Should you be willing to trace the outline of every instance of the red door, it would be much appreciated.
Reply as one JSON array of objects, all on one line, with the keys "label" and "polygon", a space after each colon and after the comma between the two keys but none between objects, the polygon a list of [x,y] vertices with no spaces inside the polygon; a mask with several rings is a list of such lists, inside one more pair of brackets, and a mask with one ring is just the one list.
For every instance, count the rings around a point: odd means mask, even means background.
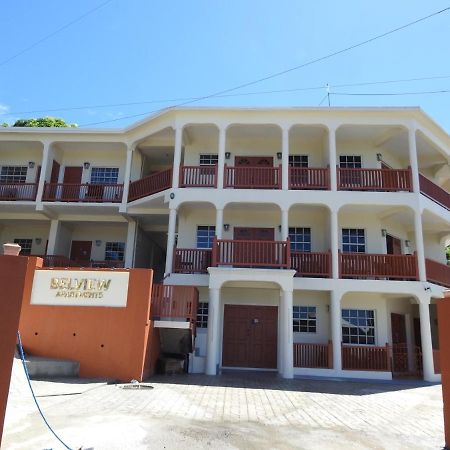
[{"label": "red door", "polygon": [[55,199],[57,192],[58,188],[57,185],[59,177],[60,168],[60,164],[57,161],[53,160],[51,173],[50,180],[50,185],[46,194],[46,197],[51,200]]},{"label": "red door", "polygon": [[80,187],[82,175],[83,167],[65,167],[64,173],[63,184],[64,182],[62,200],[70,201],[71,200],[79,200],[80,194]]},{"label": "red door", "polygon": [[[276,260],[275,249],[273,245],[258,244],[257,242],[252,243],[236,243],[234,246],[234,251],[233,255],[236,265],[245,265],[251,268],[253,262],[254,267],[274,264],[276,264]],[[234,227],[234,240],[238,241],[274,241],[274,228]]]},{"label": "red door", "polygon": [[393,354],[393,372],[399,374],[408,372],[408,351],[407,344],[406,331],[405,316],[401,314],[391,313],[392,344]]},{"label": "red door", "polygon": [[270,368],[277,368],[277,320],[278,311],[277,307],[257,306],[225,305],[224,312],[223,348],[222,365],[227,367]]},{"label": "red door", "polygon": [[278,183],[275,171],[267,170],[257,170],[261,167],[273,167],[273,157],[257,157],[235,156],[235,167],[242,167],[242,170],[237,169],[235,174],[234,185],[235,187],[244,188],[263,188],[265,187],[270,188],[277,187]]},{"label": "red door", "polygon": [[390,235],[386,235],[387,254],[398,255],[402,255],[401,240],[397,238]]},{"label": "red door", "polygon": [[84,262],[90,261],[91,255],[92,241],[72,241],[71,251],[70,258],[75,261]]}]

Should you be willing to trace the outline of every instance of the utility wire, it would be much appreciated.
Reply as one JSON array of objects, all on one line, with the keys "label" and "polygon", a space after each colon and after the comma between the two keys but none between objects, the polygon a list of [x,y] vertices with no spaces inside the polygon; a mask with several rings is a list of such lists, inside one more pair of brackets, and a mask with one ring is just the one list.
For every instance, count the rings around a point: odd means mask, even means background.
[{"label": "utility wire", "polygon": [[443,90],[427,91],[405,92],[385,93],[362,93],[340,92],[336,92],[330,93],[330,95],[347,96],[393,96],[414,95],[437,94],[446,93],[450,93],[450,89]]},{"label": "utility wire", "polygon": [[[0,116],[8,116],[46,112],[75,111],[75,110],[96,109],[114,107],[134,106],[159,103],[168,103],[177,101],[194,100],[201,97],[189,97],[185,98],[165,99],[121,103],[92,105],[88,105],[72,107],[64,107],[48,109],[41,109],[25,111],[1,112]],[[387,84],[444,79],[449,79],[450,75],[444,75],[442,76],[434,76],[415,78],[366,82],[339,84],[334,85],[330,83],[329,88],[355,87]],[[323,90],[326,86],[303,87],[286,89],[248,92],[231,94],[227,94],[215,96],[215,98],[221,98],[269,94],[319,90]]]},{"label": "utility wire", "polygon": [[[450,6],[447,7],[403,25],[365,40],[326,55],[313,59],[299,65],[268,75],[264,77],[229,88],[191,100],[171,106],[170,108],[173,108],[182,106],[228,93],[239,89],[257,84],[280,76],[306,67],[333,57],[344,53],[362,46],[375,41],[419,23],[441,14],[450,10]],[[154,110],[143,113],[125,116],[119,118],[85,124],[80,125],[80,127],[102,124],[141,116],[157,112],[162,110]]]},{"label": "utility wire", "polygon": [[34,48],[43,42],[47,40],[78,22],[79,22],[89,15],[93,13],[103,7],[114,0],[106,0],[106,1],[91,9],[69,22],[59,28],[48,34],[16,53],[4,60],[0,62],[0,67],[7,64],[9,62],[27,52]]},{"label": "utility wire", "polygon": [[320,107],[327,98],[329,95],[327,92],[318,105]]}]

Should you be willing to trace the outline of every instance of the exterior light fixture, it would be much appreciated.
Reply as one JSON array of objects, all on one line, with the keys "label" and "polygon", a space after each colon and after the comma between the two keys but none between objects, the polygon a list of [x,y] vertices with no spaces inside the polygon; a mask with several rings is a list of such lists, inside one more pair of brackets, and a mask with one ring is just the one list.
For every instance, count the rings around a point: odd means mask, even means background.
[{"label": "exterior light fixture", "polygon": [[31,169],[33,169],[35,166],[35,162],[33,161],[29,161],[28,163],[28,167]]},{"label": "exterior light fixture", "polygon": [[97,247],[101,246],[102,242],[101,240],[97,240],[96,239],[95,244]]},{"label": "exterior light fixture", "polygon": [[386,229],[382,229],[381,231],[381,235],[384,237],[386,237],[387,233],[387,230]]},{"label": "exterior light fixture", "polygon": [[171,200],[172,198],[172,201],[175,197],[175,194],[173,192],[169,194],[171,195],[169,196]]},{"label": "exterior light fixture", "polygon": [[90,167],[90,162],[87,162],[87,161],[83,163],[83,165],[84,169],[88,170]]},{"label": "exterior light fixture", "polygon": [[282,152],[277,152],[277,159],[280,160],[282,159]]},{"label": "exterior light fixture", "polygon": [[381,153],[377,153],[376,155],[377,161],[382,161],[382,155]]},{"label": "exterior light fixture", "polygon": [[42,243],[42,239],[40,238],[35,238],[35,241],[36,245],[40,245]]},{"label": "exterior light fixture", "polygon": [[231,155],[231,153],[229,152],[225,152],[225,159],[230,159]]},{"label": "exterior light fixture", "polygon": [[230,227],[230,224],[226,223],[228,224],[224,224],[223,226],[225,231],[228,231]]},{"label": "exterior light fixture", "polygon": [[405,240],[405,247],[410,247],[410,240]]},{"label": "exterior light fixture", "polygon": [[278,229],[280,233],[282,230],[282,226],[280,225],[278,225]]}]

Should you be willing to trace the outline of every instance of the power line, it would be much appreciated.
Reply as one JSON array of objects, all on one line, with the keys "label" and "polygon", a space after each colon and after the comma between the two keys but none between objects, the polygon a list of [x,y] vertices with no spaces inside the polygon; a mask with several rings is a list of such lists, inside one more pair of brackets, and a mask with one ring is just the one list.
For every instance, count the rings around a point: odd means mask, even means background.
[{"label": "power line", "polygon": [[414,95],[437,94],[446,93],[450,93],[450,89],[446,89],[444,90],[426,91],[404,92],[382,93],[360,93],[340,92],[336,92],[330,93],[330,95],[347,96],[395,96]]},{"label": "power line", "polygon": [[16,53],[4,60],[0,62],[0,67],[6,64],[12,60],[20,56],[30,50],[64,30],[78,22],[82,20],[89,15],[93,13],[114,0],[106,0],[106,1],[91,9],[69,22],[52,32],[48,34]]},{"label": "power line", "polygon": [[[199,99],[201,97],[183,97],[185,98],[165,99],[153,100],[134,102],[117,103],[111,104],[89,105],[70,107],[64,107],[48,109],[43,109],[24,111],[11,111],[0,113],[0,116],[10,116],[24,114],[30,114],[44,112],[54,112],[104,108],[115,107],[134,106],[147,104],[164,103]],[[433,76],[414,78],[366,82],[339,84],[334,85],[330,84],[330,88],[354,87],[387,84],[443,79],[449,79],[450,75],[444,75],[442,76]],[[285,93],[304,91],[321,90],[326,88],[325,84],[320,86],[306,87],[263,91],[259,91],[231,94],[227,94],[215,96],[215,98],[221,98],[246,96],[266,94]]]},{"label": "power line", "polygon": [[[266,81],[280,76],[306,67],[344,53],[385,37],[419,23],[441,14],[450,10],[450,6],[445,8],[388,31],[365,40],[342,49],[314,59],[308,61],[299,65],[268,75],[264,77],[229,88],[207,95],[183,102],[172,106],[172,108],[182,106],[221,95]],[[119,118],[96,122],[80,125],[81,127],[113,122],[117,121],[141,116],[160,111],[162,110],[154,110],[143,113],[131,115]]]}]

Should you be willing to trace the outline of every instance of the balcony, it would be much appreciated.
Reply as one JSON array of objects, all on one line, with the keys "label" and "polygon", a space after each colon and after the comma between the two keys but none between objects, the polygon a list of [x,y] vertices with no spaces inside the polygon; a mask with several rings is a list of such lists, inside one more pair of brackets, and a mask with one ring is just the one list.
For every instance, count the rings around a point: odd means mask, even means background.
[{"label": "balcony", "polygon": [[72,267],[95,268],[124,268],[124,261],[114,261],[110,260],[106,261],[76,261],[62,255],[32,255],[39,257],[43,259],[43,267]]},{"label": "balcony", "polygon": [[224,179],[224,187],[227,188],[250,189],[281,189],[282,178],[281,167],[268,167],[264,166],[252,167],[247,166],[231,167],[225,166]]},{"label": "balcony", "polygon": [[129,188],[128,201],[132,201],[172,188],[172,169],[168,169],[163,171],[152,174],[141,179],[130,183]]},{"label": "balcony", "polygon": [[217,187],[217,165],[212,166],[181,166],[180,169],[180,184],[179,184],[181,188],[194,187]]},{"label": "balcony", "polygon": [[329,168],[311,168],[293,167],[289,167],[289,189],[296,190],[330,190],[330,173]]},{"label": "balcony", "polygon": [[173,273],[196,274],[208,274],[207,270],[211,265],[211,257],[212,253],[211,249],[189,249],[175,248],[174,253]]},{"label": "balcony", "polygon": [[351,191],[377,191],[386,192],[405,191],[412,192],[411,169],[373,169],[351,168],[341,168],[337,167],[337,180],[338,190]]},{"label": "balcony", "polygon": [[291,268],[296,270],[296,277],[309,277],[330,278],[332,273],[331,264],[331,252],[322,253],[304,252],[299,252],[291,251],[290,257],[291,259]]},{"label": "balcony", "polygon": [[86,183],[82,184],[68,183],[45,183],[43,197],[43,201],[52,202],[72,202],[95,203],[120,203],[122,200],[123,188],[123,184],[94,184]]},{"label": "balcony", "polygon": [[450,268],[448,265],[440,263],[430,259],[426,258],[425,260],[426,268],[426,275],[428,281],[445,287],[450,288]]},{"label": "balcony", "polygon": [[330,340],[327,344],[301,343],[293,343],[294,351],[294,367],[305,368],[326,368],[333,369],[333,363],[332,344]]},{"label": "balcony", "polygon": [[359,253],[339,253],[339,268],[340,278],[377,279],[402,280],[418,280],[418,271],[416,254],[410,255],[371,254]]},{"label": "balcony", "polygon": [[152,294],[150,316],[151,320],[164,321],[176,321],[189,323],[191,328],[195,328],[198,305],[198,291],[195,287],[189,286],[174,286],[158,284],[154,284],[152,290]]},{"label": "balcony", "polygon": [[36,183],[0,183],[0,201],[35,201],[37,192],[38,184]]},{"label": "balcony", "polygon": [[370,371],[380,371],[391,372],[391,358],[389,345],[381,346],[359,346],[342,344],[342,369],[347,370]]},{"label": "balcony", "polygon": [[432,200],[442,206],[448,210],[450,210],[450,194],[445,190],[423,175],[419,173],[419,179],[420,189],[421,193]]}]

